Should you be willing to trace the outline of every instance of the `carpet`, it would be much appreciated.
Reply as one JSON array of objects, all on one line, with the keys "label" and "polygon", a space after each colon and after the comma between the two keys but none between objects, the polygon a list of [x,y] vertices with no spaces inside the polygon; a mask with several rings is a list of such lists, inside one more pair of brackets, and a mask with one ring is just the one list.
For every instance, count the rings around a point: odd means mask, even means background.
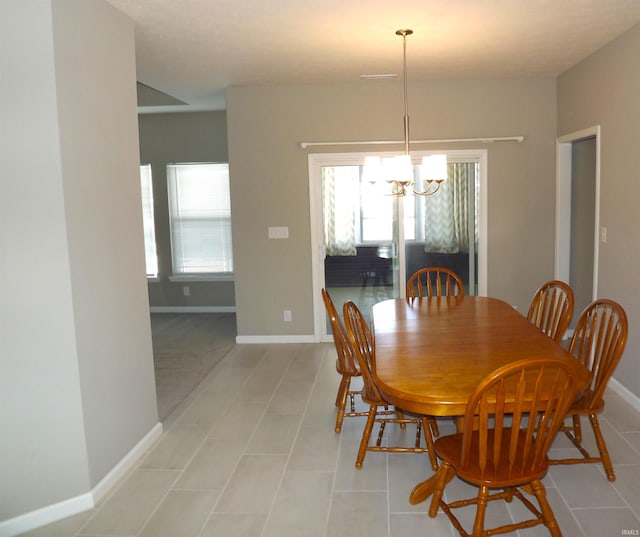
[{"label": "carpet", "polygon": [[154,361],[159,420],[164,421],[179,406],[231,349],[235,345],[236,331],[235,313],[199,313],[189,314],[167,313],[151,313],[151,321]]}]

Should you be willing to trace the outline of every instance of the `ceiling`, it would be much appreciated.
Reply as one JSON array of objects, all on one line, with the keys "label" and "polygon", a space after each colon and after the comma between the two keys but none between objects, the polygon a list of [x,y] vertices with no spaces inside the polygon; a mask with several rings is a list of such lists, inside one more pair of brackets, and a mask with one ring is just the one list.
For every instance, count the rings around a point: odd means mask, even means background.
[{"label": "ceiling", "polygon": [[232,85],[249,85],[357,82],[362,74],[394,74],[402,77],[402,38],[394,34],[397,29],[412,28],[415,34],[407,38],[408,80],[525,77],[556,77],[640,21],[640,0],[396,0],[130,0],[106,0],[135,21],[137,75],[139,83],[139,102],[146,109],[218,109],[225,107],[225,89]]}]

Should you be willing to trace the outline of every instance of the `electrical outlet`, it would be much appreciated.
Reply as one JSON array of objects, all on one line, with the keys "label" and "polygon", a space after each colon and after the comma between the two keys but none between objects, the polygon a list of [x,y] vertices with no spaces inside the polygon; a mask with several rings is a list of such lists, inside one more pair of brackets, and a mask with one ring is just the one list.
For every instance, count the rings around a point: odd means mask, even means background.
[{"label": "electrical outlet", "polygon": [[286,322],[292,322],[292,314],[291,310],[284,310],[283,315],[283,320]]},{"label": "electrical outlet", "polygon": [[183,289],[183,296],[187,297],[190,296],[190,287],[188,286],[184,286]]}]

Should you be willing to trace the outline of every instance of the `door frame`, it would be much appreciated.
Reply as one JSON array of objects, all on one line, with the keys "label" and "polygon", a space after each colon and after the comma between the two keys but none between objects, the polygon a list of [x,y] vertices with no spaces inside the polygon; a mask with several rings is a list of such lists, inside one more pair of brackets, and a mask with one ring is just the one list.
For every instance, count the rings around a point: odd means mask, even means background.
[{"label": "door frame", "polygon": [[554,273],[556,278],[570,283],[571,223],[572,164],[572,149],[573,143],[589,138],[595,138],[596,143],[595,168],[595,197],[593,266],[592,300],[597,299],[599,248],[600,226],[601,132],[600,125],[577,131],[558,137],[556,141],[556,228]]},{"label": "door frame", "polygon": [[[323,165],[363,165],[366,156],[387,156],[396,155],[397,152],[382,153],[378,152],[353,152],[349,153],[308,153],[308,169],[310,212],[310,228],[312,271],[312,286],[314,329],[314,342],[332,341],[332,336],[326,333],[326,314],[321,294],[321,290],[324,285],[324,254],[322,220],[322,199],[321,178],[318,172]],[[479,237],[478,256],[478,296],[487,296],[488,277],[487,273],[488,265],[488,149],[475,149],[451,150],[412,151],[412,155],[416,157],[437,153],[444,153],[457,159],[467,158],[478,161],[480,178],[478,208],[478,233]]]}]

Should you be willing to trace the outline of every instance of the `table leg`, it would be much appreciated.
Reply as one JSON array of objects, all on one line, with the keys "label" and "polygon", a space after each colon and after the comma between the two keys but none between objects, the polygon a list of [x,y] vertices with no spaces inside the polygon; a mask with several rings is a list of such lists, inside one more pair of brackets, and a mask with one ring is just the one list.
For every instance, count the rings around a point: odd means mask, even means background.
[{"label": "table leg", "polygon": [[[456,431],[457,433],[461,433],[463,432],[464,422],[464,416],[457,416],[456,419]],[[478,420],[477,416],[475,416],[473,422],[473,430],[477,430],[479,429]]]},{"label": "table leg", "polygon": [[447,468],[441,466],[436,473],[426,480],[416,485],[410,494],[409,502],[413,505],[423,502],[437,490],[443,489],[446,484],[452,480],[455,475],[455,471],[451,467]]}]

